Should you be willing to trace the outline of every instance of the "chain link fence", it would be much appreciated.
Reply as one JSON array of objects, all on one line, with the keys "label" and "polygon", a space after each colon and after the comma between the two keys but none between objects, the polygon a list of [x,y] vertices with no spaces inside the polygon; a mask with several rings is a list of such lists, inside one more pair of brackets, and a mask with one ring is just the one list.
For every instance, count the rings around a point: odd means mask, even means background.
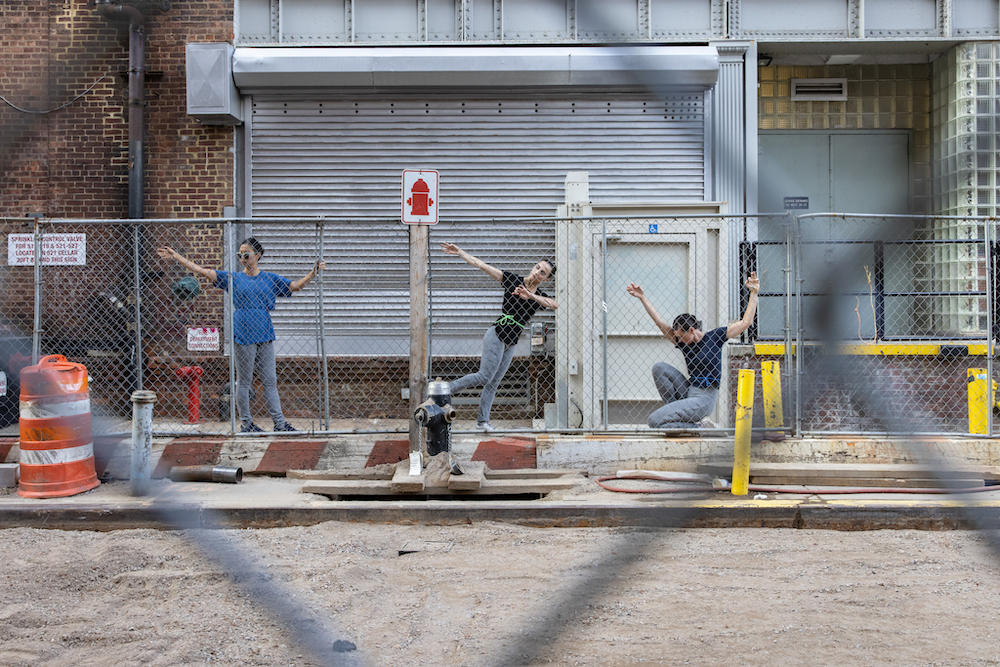
[{"label": "chain link fence", "polygon": [[[428,230],[428,378],[452,382],[480,372],[485,339],[504,310],[500,270],[522,279],[539,264],[555,267],[555,274],[536,285],[549,300],[517,324],[508,369],[498,379],[488,419],[503,431],[647,431],[653,414],[665,404],[652,372],[666,363],[687,374],[685,362],[629,286],[639,286],[664,322],[690,312],[707,332],[740,320],[750,301],[745,279],[754,270],[762,281],[756,315],[750,328],[724,346],[718,398],[709,415],[688,429],[732,429],[739,369],[758,370],[754,426],[806,433],[878,433],[892,430],[857,397],[874,390],[892,409],[932,433],[993,433],[993,414],[970,401],[970,389],[994,374],[990,331],[995,330],[996,231],[982,219],[826,215],[765,215],[503,220],[437,224]],[[157,433],[239,433],[251,424],[263,432],[288,428],[314,433],[406,433],[409,427],[410,295],[409,229],[392,220],[256,219],[250,220],[2,221],[8,256],[0,277],[3,304],[0,367],[8,382],[0,406],[3,427],[17,422],[18,371],[40,355],[61,354],[88,367],[96,433],[125,433],[130,429],[131,393],[140,388],[157,392],[154,427]],[[454,392],[458,432],[477,429],[485,380],[481,377]],[[270,339],[268,320],[274,331],[272,350],[261,352],[241,407],[238,358],[229,351]],[[848,382],[811,381],[833,344],[850,373]],[[259,294],[240,284],[246,263],[276,275]],[[778,423],[768,419],[765,390],[785,408]],[[778,384],[763,386],[763,363],[776,361]],[[256,315],[246,320],[247,298],[262,300]],[[252,233],[260,246],[243,244]]]},{"label": "chain link fence", "polygon": [[[795,217],[793,235],[795,285],[791,324],[796,332],[796,387],[796,425],[798,431],[824,433],[893,433],[901,427],[910,433],[992,434],[993,399],[986,399],[986,378],[993,377],[993,336],[995,317],[995,230],[987,219],[907,216],[880,216],[815,214]],[[836,383],[823,380],[831,375],[820,370],[834,356],[841,369]],[[870,407],[873,395],[885,407],[875,415]],[[983,385],[983,402],[974,398],[978,383]]]}]

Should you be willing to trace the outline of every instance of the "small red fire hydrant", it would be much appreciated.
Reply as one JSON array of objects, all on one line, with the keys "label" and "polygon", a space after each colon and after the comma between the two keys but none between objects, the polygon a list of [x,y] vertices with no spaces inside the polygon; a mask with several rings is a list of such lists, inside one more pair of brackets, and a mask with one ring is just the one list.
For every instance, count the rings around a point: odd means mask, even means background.
[{"label": "small red fire hydrant", "polygon": [[411,189],[411,197],[407,199],[407,204],[411,205],[411,215],[418,216],[424,216],[429,215],[429,209],[433,204],[433,200],[430,196],[430,189],[426,182],[422,179],[418,179],[413,185]]},{"label": "small red fire hydrant", "polygon": [[200,366],[184,366],[175,370],[175,374],[179,377],[187,379],[188,385],[188,416],[187,423],[192,424],[199,423],[200,419],[200,379],[204,371]]}]

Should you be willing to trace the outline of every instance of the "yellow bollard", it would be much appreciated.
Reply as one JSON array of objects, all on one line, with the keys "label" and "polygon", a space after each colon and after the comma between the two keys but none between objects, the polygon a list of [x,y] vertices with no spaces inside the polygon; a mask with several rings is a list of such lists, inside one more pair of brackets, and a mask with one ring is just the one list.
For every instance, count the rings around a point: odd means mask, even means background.
[{"label": "yellow bollard", "polygon": [[987,369],[971,368],[967,370],[969,424],[969,432],[975,434],[986,434],[988,425],[988,407],[994,403],[994,398],[998,383],[992,382],[992,396],[987,399]]},{"label": "yellow bollard", "polygon": [[736,495],[748,495],[750,446],[753,408],[753,402],[756,375],[754,370],[745,369],[739,371],[737,398],[737,408],[735,428],[734,461],[731,494]]},{"label": "yellow bollard", "polygon": [[781,388],[780,365],[778,361],[766,361],[761,363],[762,375],[762,390],[765,413],[765,426],[769,428],[781,428],[784,424]]}]

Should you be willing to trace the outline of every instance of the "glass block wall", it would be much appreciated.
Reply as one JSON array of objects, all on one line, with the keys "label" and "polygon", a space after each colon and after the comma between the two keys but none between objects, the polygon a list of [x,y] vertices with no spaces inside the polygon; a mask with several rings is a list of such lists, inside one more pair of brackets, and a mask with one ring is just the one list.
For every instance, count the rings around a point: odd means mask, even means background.
[{"label": "glass block wall", "polygon": [[[897,64],[887,65],[768,66],[759,68],[759,130],[782,130],[907,129],[913,132],[914,203],[915,213],[929,210],[929,187],[931,159],[931,69],[929,64]],[[792,101],[791,96],[791,82],[792,78],[847,78],[847,99],[843,101]]]},{"label": "glass block wall", "polygon": [[[937,214],[951,216],[996,216],[998,209],[997,127],[1000,122],[1000,43],[967,43],[953,49],[933,63],[933,168],[932,209]],[[939,291],[983,291],[985,280],[985,246],[972,247],[963,245],[967,250],[957,257],[939,258],[934,267]],[[942,298],[939,326],[970,335],[985,332],[987,325],[986,298],[969,296]],[[940,220],[934,225],[933,236],[939,239],[984,239],[985,229],[982,221]]]}]

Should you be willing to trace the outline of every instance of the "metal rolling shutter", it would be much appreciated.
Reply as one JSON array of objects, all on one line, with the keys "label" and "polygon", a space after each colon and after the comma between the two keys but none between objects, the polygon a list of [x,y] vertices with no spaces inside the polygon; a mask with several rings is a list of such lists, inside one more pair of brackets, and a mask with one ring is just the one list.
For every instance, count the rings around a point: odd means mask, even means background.
[{"label": "metal rolling shutter", "polygon": [[[464,290],[461,310],[432,302],[435,330],[444,336],[479,336],[500,309],[495,283],[469,276],[470,267],[443,261],[436,244],[450,239],[499,267],[526,272],[539,257],[554,255],[554,228],[550,221],[492,222],[499,218],[550,218],[564,199],[564,180],[568,171],[588,171],[593,201],[702,201],[705,197],[705,94],[681,93],[661,97],[643,93],[559,93],[492,94],[485,100],[450,94],[338,97],[254,95],[249,130],[251,214],[256,217],[330,216],[324,235],[328,266],[325,289],[326,332],[358,354],[394,353],[376,338],[408,338],[408,230],[399,221],[401,171],[410,167],[440,171],[440,223],[431,228],[431,285],[434,299],[447,303]],[[268,269],[299,278],[308,268],[301,248],[314,246],[316,230],[312,223],[290,234],[287,228],[256,223],[254,233],[268,245]],[[299,332],[315,318],[316,306],[295,299],[283,301],[273,317],[279,337]],[[359,304],[358,289],[365,289],[366,299]]]}]

